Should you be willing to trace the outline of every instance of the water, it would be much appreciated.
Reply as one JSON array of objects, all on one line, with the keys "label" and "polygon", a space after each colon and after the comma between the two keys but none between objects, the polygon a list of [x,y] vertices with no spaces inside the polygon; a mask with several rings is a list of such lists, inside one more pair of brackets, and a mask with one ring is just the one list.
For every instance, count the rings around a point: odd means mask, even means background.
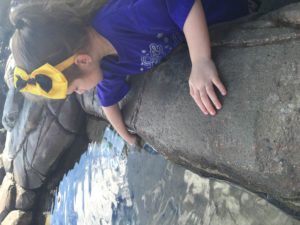
[{"label": "water", "polygon": [[55,199],[51,219],[51,225],[105,225],[109,224],[124,225],[224,225],[299,225],[300,222],[290,217],[259,197],[243,189],[219,180],[203,178],[185,169],[166,160],[151,149],[136,152],[130,151],[127,156],[125,142],[115,133],[107,127],[101,144],[90,144],[87,152],[83,154],[79,162],[69,173],[65,175],[59,186]]}]

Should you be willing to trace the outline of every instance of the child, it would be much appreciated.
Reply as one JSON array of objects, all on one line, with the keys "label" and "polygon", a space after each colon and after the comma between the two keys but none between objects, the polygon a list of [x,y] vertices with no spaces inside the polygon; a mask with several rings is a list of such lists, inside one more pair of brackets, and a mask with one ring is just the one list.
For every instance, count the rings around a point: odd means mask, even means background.
[{"label": "child", "polygon": [[87,24],[69,8],[62,10],[62,4],[56,3],[45,8],[42,4],[35,4],[21,7],[13,12],[11,19],[17,30],[12,37],[12,51],[17,65],[14,75],[16,88],[22,91],[54,99],[61,99],[74,92],[81,94],[88,90],[96,87],[100,103],[107,118],[116,130],[130,145],[137,144],[137,136],[129,133],[125,126],[117,103],[127,94],[129,87],[125,80],[127,75],[140,74],[154,67],[185,39],[188,45],[192,66],[189,80],[190,94],[202,112],[206,115],[215,115],[217,109],[221,109],[221,104],[214,91],[214,85],[225,96],[226,89],[220,80],[215,66],[211,58],[210,45],[207,25],[236,18],[248,14],[247,0],[228,0],[224,1],[210,0],[184,0],[110,0],[101,7]]}]

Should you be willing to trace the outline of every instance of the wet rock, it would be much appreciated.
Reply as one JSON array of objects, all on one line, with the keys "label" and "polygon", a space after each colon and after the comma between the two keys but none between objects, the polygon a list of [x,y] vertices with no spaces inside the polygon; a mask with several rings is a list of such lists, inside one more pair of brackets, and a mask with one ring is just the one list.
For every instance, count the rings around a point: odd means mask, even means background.
[{"label": "wet rock", "polygon": [[103,111],[99,104],[99,101],[97,95],[96,89],[93,89],[81,95],[77,95],[77,97],[81,105],[85,112],[91,115],[98,117],[105,118],[104,112]]},{"label": "wet rock", "polygon": [[[5,171],[9,173],[12,173],[13,171],[12,162],[13,164],[13,158],[10,158],[8,154],[10,152],[8,148],[10,148],[11,147],[13,143],[12,142],[12,134],[11,132],[7,132],[6,140],[5,144],[6,148],[5,146],[3,153],[2,154],[2,159]],[[8,150],[5,150],[6,149]]]},{"label": "wet rock", "polygon": [[96,142],[100,143],[102,140],[103,134],[106,126],[107,128],[108,124],[106,121],[100,120],[94,117],[89,116],[87,120],[87,129],[86,127],[88,138],[89,138],[89,142]]},{"label": "wet rock", "polygon": [[[2,114],[5,100],[6,94],[7,89],[3,81],[3,76],[5,68],[6,60],[9,54],[8,43],[11,32],[11,26],[9,20],[9,16],[8,16],[10,5],[10,0],[2,0],[0,6],[0,118],[2,118]],[[3,127],[1,123],[0,124],[0,128],[2,128]]]},{"label": "wet rock", "polygon": [[299,1],[297,0],[259,0],[257,1],[261,3],[259,9],[260,14],[261,13],[265,13],[270,11],[275,10],[288,4],[294,3]]},{"label": "wet rock", "polygon": [[11,29],[11,25],[9,20],[9,16],[8,16],[10,8],[10,0],[2,0],[0,6],[0,39],[3,39],[4,36],[7,31]]},{"label": "wet rock", "polygon": [[3,152],[5,144],[6,136],[6,130],[4,129],[0,129],[0,154]]},{"label": "wet rock", "polygon": [[11,131],[14,127],[16,122],[17,122],[21,108],[22,108],[24,100],[24,98],[20,92],[17,92],[14,88],[10,88],[7,93],[6,98],[6,99],[3,111],[2,122],[3,125],[7,131]]},{"label": "wet rock", "polygon": [[0,185],[1,185],[3,180],[5,176],[5,171],[2,159],[2,153],[0,156]]},{"label": "wet rock", "polygon": [[2,183],[0,190],[0,200],[1,198],[0,207],[0,223],[1,223],[8,213],[14,209],[15,197],[16,194],[15,183],[14,183],[12,174],[7,173]]},{"label": "wet rock", "polygon": [[2,225],[30,225],[32,220],[32,213],[30,212],[26,212],[18,210],[14,210],[10,212],[5,219],[1,224]]},{"label": "wet rock", "polygon": [[[85,94],[77,95],[77,98],[80,104],[83,109],[87,114],[92,115],[96,117],[99,117],[106,120],[106,117],[103,111],[98,98],[96,88],[95,88],[91,90],[84,93]],[[122,109],[125,105],[129,103],[130,99],[133,97],[134,93],[135,92],[131,91],[118,103],[120,108]]]},{"label": "wet rock", "polygon": [[36,193],[35,192],[30,190],[26,190],[21,187],[18,184],[16,187],[16,201],[15,208],[19,210],[26,211],[31,210],[35,202],[36,197]]},{"label": "wet rock", "polygon": [[[13,145],[8,154],[9,158],[13,159],[13,168],[16,181],[23,187],[30,189],[38,188],[43,182],[47,173],[51,171],[53,165],[68,148],[72,143],[84,120],[84,116],[76,101],[76,97],[72,96],[58,105],[55,103],[42,106],[36,105],[31,102],[25,100],[22,110],[22,119],[17,121],[16,127],[24,127],[24,129],[30,131],[30,135],[26,132],[22,132],[22,136],[18,135],[18,132],[14,129],[12,133],[13,137]],[[60,121],[62,114],[71,115],[68,120]],[[60,108],[56,112],[55,109]]]}]

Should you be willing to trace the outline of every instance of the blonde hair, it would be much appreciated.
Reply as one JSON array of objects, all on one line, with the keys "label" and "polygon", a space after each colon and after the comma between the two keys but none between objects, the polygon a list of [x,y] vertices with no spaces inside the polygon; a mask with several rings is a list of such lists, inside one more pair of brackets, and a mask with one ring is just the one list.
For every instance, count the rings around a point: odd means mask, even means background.
[{"label": "blonde hair", "polygon": [[[53,65],[57,64],[78,51],[85,51],[89,43],[89,39],[87,30],[91,19],[97,9],[106,2],[102,0],[32,0],[31,1],[20,5],[12,10],[10,15],[10,19],[12,23],[16,28],[11,41],[11,49],[17,66],[21,67],[29,73],[47,62]],[[79,76],[79,72],[77,66],[73,65],[64,73],[69,81]]]}]

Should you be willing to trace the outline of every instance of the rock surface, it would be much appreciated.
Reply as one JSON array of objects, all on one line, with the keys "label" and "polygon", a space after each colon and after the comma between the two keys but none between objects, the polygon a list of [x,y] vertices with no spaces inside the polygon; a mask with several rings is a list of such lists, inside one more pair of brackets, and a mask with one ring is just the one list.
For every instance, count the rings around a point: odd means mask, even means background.
[{"label": "rock surface", "polygon": [[30,225],[32,220],[32,213],[30,213],[18,210],[12,210],[1,224],[2,225]]},{"label": "rock surface", "polygon": [[35,202],[36,197],[36,193],[34,191],[30,190],[26,190],[21,187],[18,185],[16,185],[16,199],[15,208],[19,210],[25,211],[30,210],[33,206]]},{"label": "rock surface", "polygon": [[0,200],[1,198],[0,205],[0,223],[8,214],[8,213],[14,209],[14,204],[16,192],[15,185],[15,181],[14,183],[12,174],[7,173],[2,183],[0,190]]},{"label": "rock surface", "polygon": [[[18,119],[12,131],[8,135],[5,148],[3,154],[4,163],[8,171],[13,171],[16,181],[23,187],[29,189],[34,189],[41,186],[46,176],[51,170],[54,164],[73,142],[82,125],[85,116],[74,96],[70,96],[66,101],[52,102],[48,102],[44,104],[35,103],[25,100]],[[5,117],[11,114],[4,114]]]},{"label": "rock surface", "polygon": [[2,158],[2,155],[0,155],[0,185],[1,185],[3,180],[5,176],[5,171]]},{"label": "rock surface", "polygon": [[0,128],[0,154],[3,152],[5,144],[6,136],[6,130],[2,128],[1,130]]},{"label": "rock surface", "polygon": [[[5,68],[6,60],[8,56],[9,52],[8,47],[8,43],[11,32],[11,26],[9,22],[8,16],[9,10],[10,0],[2,0],[0,4],[0,118],[2,118],[2,113],[6,96],[6,94],[5,94],[7,90],[5,83],[3,81],[3,76]],[[0,124],[0,129],[2,126],[0,122]],[[1,146],[1,141],[0,143],[0,148]]]}]

